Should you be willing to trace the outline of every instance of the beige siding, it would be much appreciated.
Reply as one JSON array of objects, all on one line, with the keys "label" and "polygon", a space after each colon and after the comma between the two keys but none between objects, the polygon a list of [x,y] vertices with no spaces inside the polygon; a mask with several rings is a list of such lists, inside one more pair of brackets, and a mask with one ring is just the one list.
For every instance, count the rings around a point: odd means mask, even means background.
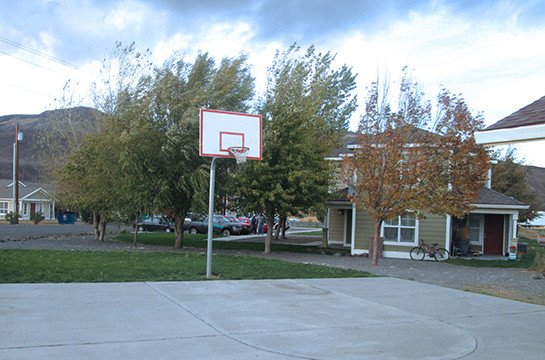
[{"label": "beige siding", "polygon": [[356,220],[356,231],[355,244],[354,249],[359,250],[369,250],[369,238],[374,237],[374,222],[371,218],[366,211],[357,211]]},{"label": "beige siding", "polygon": [[428,215],[425,219],[421,219],[419,223],[419,238],[424,240],[427,243],[438,243],[440,247],[445,247],[446,241],[446,217],[442,216],[434,215]]},{"label": "beige siding", "polygon": [[[446,216],[428,215],[426,218],[419,221],[419,238],[429,243],[439,243],[439,247],[445,247],[446,237]],[[354,247],[355,250],[369,250],[369,239],[374,236],[374,222],[366,211],[357,211],[356,218],[355,242]],[[344,238],[344,232],[346,211],[341,215],[338,210],[347,208],[342,205],[332,205],[328,205],[330,210],[329,215],[329,241],[343,242]],[[411,244],[410,246],[404,245],[384,245],[384,251],[407,252],[415,245]]]},{"label": "beige siding", "polygon": [[[438,242],[440,247],[444,247],[446,238],[446,218],[442,216],[430,215],[419,221],[419,237],[427,242]],[[357,215],[356,238],[355,249],[362,250],[369,250],[369,238],[374,237],[374,221],[363,211],[358,211]],[[384,245],[384,251],[409,251],[415,244],[411,244],[410,246],[402,245]]]},{"label": "beige siding", "polygon": [[329,214],[329,236],[328,241],[330,242],[334,241],[335,242],[342,242],[344,237],[344,220],[345,212],[341,216],[338,211],[341,208],[337,207],[331,207]]}]

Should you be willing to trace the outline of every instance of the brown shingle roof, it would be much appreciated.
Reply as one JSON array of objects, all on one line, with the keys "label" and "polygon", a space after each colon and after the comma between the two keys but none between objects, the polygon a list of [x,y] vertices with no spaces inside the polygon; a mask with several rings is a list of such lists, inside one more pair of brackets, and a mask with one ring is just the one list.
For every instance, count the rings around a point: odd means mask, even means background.
[{"label": "brown shingle roof", "polygon": [[483,130],[485,131],[501,129],[505,129],[532,125],[545,124],[545,96],[541,98],[499,121]]}]

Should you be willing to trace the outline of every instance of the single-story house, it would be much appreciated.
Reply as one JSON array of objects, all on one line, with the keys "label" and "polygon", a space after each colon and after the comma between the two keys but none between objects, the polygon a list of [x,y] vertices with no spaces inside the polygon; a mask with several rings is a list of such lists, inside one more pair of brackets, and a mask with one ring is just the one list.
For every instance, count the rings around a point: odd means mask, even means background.
[{"label": "single-story house", "polygon": [[[470,243],[471,249],[485,255],[503,255],[507,253],[513,239],[517,239],[517,223],[520,210],[529,208],[526,204],[492,190],[487,187],[482,187],[478,198],[472,205],[476,208],[463,219],[457,219],[447,215],[429,215],[422,219],[407,215],[394,220],[385,221],[382,226],[381,233],[383,240],[383,257],[408,258],[411,248],[419,245],[419,240],[423,239],[426,243],[439,243],[438,247],[443,247],[451,251],[458,234],[458,229],[462,227],[470,227]],[[374,222],[367,212],[356,209],[355,205],[350,202],[348,195],[348,189],[339,187],[339,191],[326,204],[326,212],[325,225],[327,229],[327,243],[340,245],[349,248],[353,255],[369,254],[369,239],[374,237]],[[345,136],[345,143],[337,152],[327,159],[340,161],[345,156],[349,156],[355,147],[354,143],[355,133],[350,133]]]},{"label": "single-story house", "polygon": [[[24,182],[19,181],[19,212],[21,216],[21,219],[29,219],[31,213],[36,212],[42,213],[46,219],[55,220],[55,208],[56,200],[45,188],[44,184],[32,182]],[[0,218],[4,218],[7,213],[14,210],[13,201],[13,180],[0,179]]]}]

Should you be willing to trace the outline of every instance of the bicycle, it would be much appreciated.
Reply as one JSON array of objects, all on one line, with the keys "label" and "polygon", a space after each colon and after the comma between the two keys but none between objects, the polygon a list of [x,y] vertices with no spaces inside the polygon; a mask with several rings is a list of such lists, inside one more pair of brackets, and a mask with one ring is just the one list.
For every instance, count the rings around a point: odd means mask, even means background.
[{"label": "bicycle", "polygon": [[412,260],[423,260],[427,255],[431,258],[435,259],[435,261],[445,261],[449,259],[450,255],[448,251],[444,248],[437,248],[438,243],[426,244],[421,238],[421,244],[417,247],[412,248],[410,252],[410,256]]}]

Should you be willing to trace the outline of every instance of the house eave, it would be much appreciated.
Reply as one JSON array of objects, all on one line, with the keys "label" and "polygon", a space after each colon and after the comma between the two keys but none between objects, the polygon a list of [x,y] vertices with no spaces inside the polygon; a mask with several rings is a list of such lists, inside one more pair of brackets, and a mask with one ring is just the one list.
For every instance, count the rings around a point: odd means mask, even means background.
[{"label": "house eave", "polygon": [[488,204],[470,204],[473,206],[478,209],[492,209],[513,210],[525,210],[529,208],[529,206],[527,205],[508,205]]},{"label": "house eave", "polygon": [[339,205],[346,206],[351,204],[352,203],[348,200],[334,200],[330,201],[326,201],[326,205]]},{"label": "house eave", "polygon": [[533,141],[545,140],[545,124],[538,124],[536,125],[532,125],[510,128],[492,130],[488,130],[477,132],[474,135],[476,143],[486,146],[506,145],[509,144]]}]

